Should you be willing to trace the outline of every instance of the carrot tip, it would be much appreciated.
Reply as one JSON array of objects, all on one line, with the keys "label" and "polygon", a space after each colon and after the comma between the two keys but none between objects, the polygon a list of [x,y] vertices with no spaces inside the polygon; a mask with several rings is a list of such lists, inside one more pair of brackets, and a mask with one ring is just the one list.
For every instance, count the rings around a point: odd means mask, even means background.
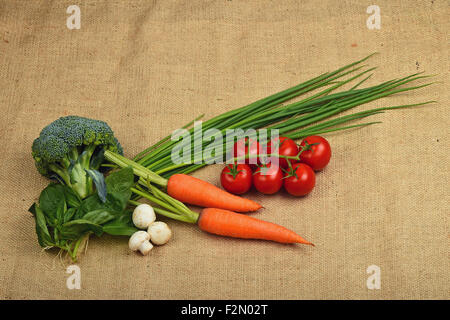
[{"label": "carrot tip", "polygon": [[296,243],[304,244],[305,245],[309,245],[314,247],[316,246],[312,243],[304,240],[303,241],[299,241]]}]

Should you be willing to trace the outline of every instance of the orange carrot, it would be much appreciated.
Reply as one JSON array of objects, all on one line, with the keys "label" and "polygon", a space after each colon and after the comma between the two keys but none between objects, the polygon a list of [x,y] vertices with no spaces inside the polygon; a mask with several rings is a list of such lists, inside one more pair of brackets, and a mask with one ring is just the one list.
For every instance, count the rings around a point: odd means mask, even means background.
[{"label": "orange carrot", "polygon": [[170,196],[182,202],[203,207],[208,207],[225,209],[240,212],[249,212],[258,210],[263,206],[251,200],[240,197],[227,192],[207,182],[185,174],[175,174],[170,177],[167,184],[167,191]]},{"label": "orange carrot", "polygon": [[202,209],[199,219],[197,223],[200,229],[207,232],[219,235],[240,238],[269,240],[284,243],[300,243],[314,246],[312,243],[304,239],[294,232],[288,229],[276,224],[261,220],[245,215],[226,210],[211,208]]}]

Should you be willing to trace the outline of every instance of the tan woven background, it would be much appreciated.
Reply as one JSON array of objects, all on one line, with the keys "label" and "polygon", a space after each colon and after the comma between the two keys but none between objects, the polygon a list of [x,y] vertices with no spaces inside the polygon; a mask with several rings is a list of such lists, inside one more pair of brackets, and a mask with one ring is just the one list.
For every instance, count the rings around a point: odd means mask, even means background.
[{"label": "tan woven background", "polygon": [[[0,297],[5,299],[62,298],[229,299],[374,299],[449,298],[449,129],[448,94],[449,66],[448,33],[449,29],[449,1],[296,1],[78,1],[81,11],[81,30],[69,30],[66,26],[66,9],[73,1],[10,1],[0,1],[0,129],[2,150],[0,154]],[[29,148],[42,127],[62,115],[74,114],[103,119],[112,126],[130,157],[201,113],[209,117],[250,102],[360,58],[375,51],[381,52],[370,60],[370,65],[379,67],[370,83],[375,83],[419,71],[438,74],[435,86],[370,103],[372,107],[437,100],[437,104],[410,110],[402,110],[374,116],[384,124],[327,136],[334,151],[332,162],[318,177],[317,187],[309,197],[298,199],[281,194],[263,197],[255,193],[247,196],[262,201],[267,209],[256,216],[289,227],[316,244],[316,248],[220,238],[203,233],[191,225],[169,221],[174,231],[174,239],[145,258],[129,252],[126,238],[91,238],[88,251],[81,261],[82,290],[67,290],[65,269],[55,258],[55,252],[42,252],[35,237],[33,217],[26,211],[47,182],[35,171]],[[381,7],[381,30],[368,30],[366,7],[375,3]],[[381,267],[381,290],[368,290],[366,268],[373,264]],[[195,175],[217,184],[220,167],[212,166]]]}]

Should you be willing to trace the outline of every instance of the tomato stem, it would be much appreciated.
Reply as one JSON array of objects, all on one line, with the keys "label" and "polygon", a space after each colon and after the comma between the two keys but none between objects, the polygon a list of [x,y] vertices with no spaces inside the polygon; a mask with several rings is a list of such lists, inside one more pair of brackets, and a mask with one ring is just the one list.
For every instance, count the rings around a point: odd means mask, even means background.
[{"label": "tomato stem", "polygon": [[241,172],[242,172],[242,170],[238,170],[238,168],[237,164],[230,164],[232,165],[227,165],[227,166],[229,170],[229,172],[225,172],[225,174],[228,174],[233,176],[233,179],[236,179],[237,175]]}]

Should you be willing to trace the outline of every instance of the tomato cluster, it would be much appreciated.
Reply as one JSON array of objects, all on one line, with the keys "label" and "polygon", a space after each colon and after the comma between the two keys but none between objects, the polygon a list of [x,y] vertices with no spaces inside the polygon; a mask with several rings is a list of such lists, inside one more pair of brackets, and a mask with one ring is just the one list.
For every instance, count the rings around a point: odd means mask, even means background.
[{"label": "tomato cluster", "polygon": [[[221,183],[224,189],[235,194],[242,194],[248,192],[253,185],[260,192],[266,194],[273,194],[279,191],[283,187],[290,194],[296,196],[302,196],[306,195],[312,191],[315,185],[315,171],[321,170],[329,163],[331,156],[331,148],[328,142],[325,138],[318,136],[309,136],[301,141],[298,146],[292,139],[285,137],[279,137],[270,141],[267,145],[267,157],[260,157],[262,154],[262,149],[258,141],[247,138],[237,141],[233,147],[231,157],[240,159],[242,163],[226,165],[221,174]],[[261,163],[261,158],[267,159],[267,164]]]}]

